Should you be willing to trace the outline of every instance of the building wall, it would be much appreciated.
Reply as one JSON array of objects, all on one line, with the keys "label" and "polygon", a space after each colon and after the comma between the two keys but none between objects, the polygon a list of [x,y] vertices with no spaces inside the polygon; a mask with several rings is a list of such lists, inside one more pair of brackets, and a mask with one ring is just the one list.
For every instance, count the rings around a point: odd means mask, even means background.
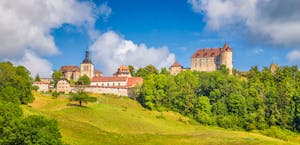
[{"label": "building wall", "polygon": [[65,78],[69,80],[72,80],[77,81],[78,80],[80,76],[80,72],[73,72],[69,71],[71,72],[65,72],[63,73],[64,77]]},{"label": "building wall", "polygon": [[89,85],[94,86],[105,86],[103,87],[112,86],[126,86],[127,84],[127,82],[125,81],[122,81],[118,82],[91,82],[91,84]]},{"label": "building wall", "polygon": [[217,57],[198,57],[196,58],[192,58],[191,61],[191,70],[194,71],[192,70],[199,71],[206,71],[211,72],[209,71],[214,71],[216,70],[218,66],[217,64],[219,64],[219,58]]},{"label": "building wall", "polygon": [[221,53],[221,64],[227,65],[225,66],[229,69],[229,73],[232,74],[233,65],[232,62],[232,51],[225,51]]},{"label": "building wall", "polygon": [[48,92],[49,90],[49,84],[43,83],[33,83],[34,86],[38,86],[40,88],[36,91],[41,92]]},{"label": "building wall", "polygon": [[[109,88],[103,87],[91,86],[87,86],[89,87],[86,87],[85,86],[84,91],[89,92],[103,94],[112,94],[120,96],[129,96],[128,92],[128,88]],[[77,89],[75,88],[74,88],[75,90]]]},{"label": "building wall", "polygon": [[81,67],[81,71],[80,76],[86,75],[91,79],[93,76],[94,78],[94,68],[93,64],[87,63],[82,63],[80,69]]},{"label": "building wall", "polygon": [[170,73],[173,75],[177,75],[178,73],[182,71],[182,67],[179,67],[175,66],[177,67],[172,66],[170,69]]},{"label": "building wall", "polygon": [[65,92],[63,93],[68,94],[71,90],[71,88],[69,82],[65,80],[59,80],[56,86],[56,91],[59,92]]}]

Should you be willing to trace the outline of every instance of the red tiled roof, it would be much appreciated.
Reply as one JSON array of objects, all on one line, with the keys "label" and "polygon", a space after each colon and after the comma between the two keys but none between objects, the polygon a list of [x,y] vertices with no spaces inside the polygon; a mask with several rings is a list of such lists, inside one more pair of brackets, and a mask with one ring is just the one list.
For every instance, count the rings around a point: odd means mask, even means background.
[{"label": "red tiled roof", "polygon": [[80,68],[76,66],[62,66],[60,70],[62,72],[80,72]]},{"label": "red tiled roof", "polygon": [[40,81],[42,82],[35,82],[32,84],[50,84],[48,82],[44,82]]},{"label": "red tiled roof", "polygon": [[232,52],[232,47],[231,49],[227,43],[222,47],[224,48],[214,48],[198,49],[192,56],[192,58],[205,57],[215,57],[220,55],[221,53],[221,52],[225,51],[229,51]]},{"label": "red tiled roof", "polygon": [[172,66],[173,67],[181,67],[181,65],[177,62],[179,61],[175,61]]},{"label": "red tiled roof", "polygon": [[127,79],[127,77],[118,77],[112,76],[114,77],[93,77],[91,81],[92,82],[120,82],[128,80]]},{"label": "red tiled roof", "polygon": [[94,74],[102,74],[102,72],[96,69],[94,69]]},{"label": "red tiled roof", "polygon": [[128,80],[127,85],[130,86],[135,86],[137,84],[142,84],[143,82],[143,78],[139,77],[129,77]]}]

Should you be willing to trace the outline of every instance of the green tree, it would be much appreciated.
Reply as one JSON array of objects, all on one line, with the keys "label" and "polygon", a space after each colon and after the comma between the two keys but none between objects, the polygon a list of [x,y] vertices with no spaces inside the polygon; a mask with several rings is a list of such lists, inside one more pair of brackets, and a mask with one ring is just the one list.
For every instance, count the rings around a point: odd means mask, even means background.
[{"label": "green tree", "polygon": [[16,134],[17,138],[13,140],[12,144],[30,144],[51,145],[62,145],[61,135],[59,132],[58,124],[55,120],[51,119],[46,119],[46,118],[42,116],[32,115],[34,116],[29,116],[22,120],[20,124],[21,124],[19,129],[18,129]]},{"label": "green tree", "polygon": [[80,77],[76,83],[78,85],[90,85],[91,82],[89,77],[86,75],[84,75]]},{"label": "green tree", "polygon": [[143,68],[138,69],[136,73],[136,76],[143,77],[144,77],[151,74],[158,74],[158,71],[156,67],[152,65],[149,65]]},{"label": "green tree", "polygon": [[79,106],[82,106],[82,103],[94,102],[97,101],[97,98],[93,97],[90,97],[86,92],[80,91],[77,93],[71,94],[70,102],[71,101],[77,101],[79,102]]},{"label": "green tree", "polygon": [[26,104],[31,102],[35,99],[34,98],[31,91],[32,85],[32,78],[30,77],[30,73],[26,68],[22,66],[18,66],[14,67],[10,62],[0,62],[0,90],[8,87],[12,87],[15,88],[14,95],[11,97],[15,96],[18,96],[19,100],[18,102],[19,102],[22,104]]},{"label": "green tree", "polygon": [[59,80],[62,76],[63,75],[61,71],[54,70],[52,74],[52,78],[53,82],[52,82],[54,86],[55,88],[56,86],[56,85]]},{"label": "green tree", "polygon": [[36,82],[40,82],[41,81],[39,75],[40,74],[36,74],[34,82],[35,81]]},{"label": "green tree", "polygon": [[136,72],[134,66],[131,65],[127,66],[129,67],[129,70],[131,74],[131,76],[136,76]]},{"label": "green tree", "polygon": [[218,70],[222,73],[225,74],[229,74],[229,69],[225,66],[227,65],[222,64]]}]

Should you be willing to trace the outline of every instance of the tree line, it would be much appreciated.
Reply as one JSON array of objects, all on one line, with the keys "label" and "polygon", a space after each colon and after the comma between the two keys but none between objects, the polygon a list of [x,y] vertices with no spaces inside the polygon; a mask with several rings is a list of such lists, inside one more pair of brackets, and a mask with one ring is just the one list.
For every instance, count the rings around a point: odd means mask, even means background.
[{"label": "tree line", "polygon": [[144,81],[143,85],[139,89],[139,94],[137,100],[145,107],[151,110],[160,110],[158,111],[170,110],[175,111],[194,119],[202,124],[211,125],[216,125],[225,128],[229,128],[249,130],[264,130],[275,126],[279,128],[293,131],[300,132],[300,70],[295,66],[290,67],[286,66],[280,67],[273,71],[266,67],[259,71],[257,66],[253,67],[246,73],[242,76],[237,73],[234,75],[229,75],[225,66],[221,66],[220,70],[213,72],[208,72],[184,71],[175,76],[171,75],[164,69],[160,72],[153,66],[147,66],[136,71],[132,68],[134,76],[139,76],[143,77]]},{"label": "tree line", "polygon": [[63,144],[61,138],[57,121],[52,119],[48,119],[42,116],[38,115],[34,115],[24,116],[22,109],[20,106],[22,104],[26,104],[30,103],[35,99],[31,91],[33,81],[28,70],[22,66],[14,66],[9,62],[0,62],[0,144],[3,145],[20,144],[24,145],[31,144],[49,145],[53,144],[58,145]]}]

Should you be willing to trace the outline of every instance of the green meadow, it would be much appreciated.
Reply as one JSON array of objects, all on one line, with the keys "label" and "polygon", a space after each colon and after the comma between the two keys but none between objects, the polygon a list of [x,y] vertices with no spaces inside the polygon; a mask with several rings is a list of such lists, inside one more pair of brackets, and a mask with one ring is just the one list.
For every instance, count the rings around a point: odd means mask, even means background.
[{"label": "green meadow", "polygon": [[165,112],[151,111],[144,108],[136,101],[126,97],[119,97],[111,95],[105,95],[91,94],[99,99],[97,102],[84,104],[85,107],[80,107],[75,104],[78,102],[69,102],[68,96],[63,95],[54,100],[50,95],[44,94],[34,93],[35,97],[35,101],[27,106],[22,106],[25,115],[32,115],[34,114],[43,115],[49,118],[54,118],[58,121],[63,141],[68,144],[73,145],[92,145],[111,144],[148,145],[152,144],[157,145],[176,145],[185,144],[221,145],[225,144],[240,145],[255,145],[259,144],[264,145],[272,145],[276,144],[281,145],[289,144],[296,145],[300,142],[300,137],[295,137],[287,141],[280,140],[275,138],[265,136],[257,132],[253,132],[237,131],[219,128],[220,127],[204,126],[199,124],[193,120],[174,112]]}]

